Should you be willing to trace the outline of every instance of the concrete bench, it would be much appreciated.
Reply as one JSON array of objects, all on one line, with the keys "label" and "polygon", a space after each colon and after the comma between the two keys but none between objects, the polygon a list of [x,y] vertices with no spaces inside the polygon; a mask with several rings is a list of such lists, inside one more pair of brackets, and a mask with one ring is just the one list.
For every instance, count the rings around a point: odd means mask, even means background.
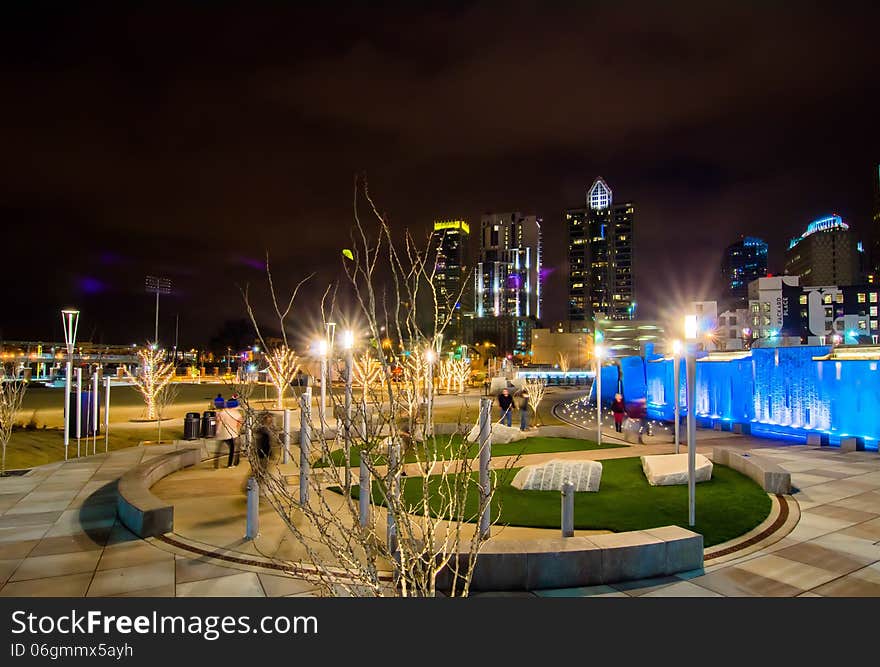
[{"label": "concrete bench", "polygon": [[[670,575],[700,569],[703,565],[703,536],[677,526],[667,526],[644,530],[566,538],[540,538],[528,540],[489,539],[478,554],[471,582],[473,591],[534,590],[595,585]],[[449,589],[452,576],[448,569],[438,575],[438,589]],[[467,555],[459,556],[459,565],[463,570],[467,565]]]},{"label": "concrete bench", "polygon": [[173,506],[158,498],[150,492],[150,488],[161,479],[181,469],[201,462],[209,450],[204,445],[198,446],[188,446],[147,460],[124,473],[118,481],[117,498],[117,512],[121,522],[135,534],[142,538],[160,535],[173,531]]},{"label": "concrete bench", "polygon": [[714,447],[712,455],[713,462],[727,466],[751,478],[763,488],[767,493],[780,494],[791,494],[791,477],[789,472],[768,460],[749,454],[745,454],[733,449],[722,447]]}]

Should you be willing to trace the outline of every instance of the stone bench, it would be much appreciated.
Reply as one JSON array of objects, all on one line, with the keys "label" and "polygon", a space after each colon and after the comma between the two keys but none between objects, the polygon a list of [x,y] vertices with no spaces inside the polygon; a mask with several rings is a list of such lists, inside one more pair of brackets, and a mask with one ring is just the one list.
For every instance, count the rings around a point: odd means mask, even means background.
[{"label": "stone bench", "polygon": [[173,531],[173,506],[153,495],[149,489],[163,478],[181,469],[197,464],[211,455],[212,450],[217,451],[217,441],[206,441],[201,445],[193,446],[189,443],[179,449],[153,457],[129,470],[119,478],[117,493],[117,512],[121,522],[136,535],[142,538],[152,537]]},{"label": "stone bench", "polygon": [[[490,539],[485,543],[478,556],[471,581],[471,590],[478,591],[535,590],[609,584],[624,581],[672,575],[703,568],[703,536],[677,526],[666,526],[645,530],[566,538],[543,538],[516,540]],[[438,575],[438,589],[448,589],[452,580],[448,568]],[[467,567],[467,556],[459,556],[460,567]]]},{"label": "stone bench", "polygon": [[736,450],[724,447],[713,447],[712,459],[715,463],[727,466],[751,478],[763,488],[767,493],[780,494],[791,494],[791,478],[790,473],[771,461],[748,453],[742,453]]}]

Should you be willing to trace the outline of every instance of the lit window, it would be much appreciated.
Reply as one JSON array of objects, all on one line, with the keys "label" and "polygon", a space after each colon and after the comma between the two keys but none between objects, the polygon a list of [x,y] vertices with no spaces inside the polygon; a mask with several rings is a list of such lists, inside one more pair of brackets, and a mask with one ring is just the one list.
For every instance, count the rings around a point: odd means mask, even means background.
[{"label": "lit window", "polygon": [[858,328],[862,330],[868,329],[867,328],[867,321],[863,320],[859,320],[858,323]]},{"label": "lit window", "polygon": [[876,317],[878,314],[878,307],[876,306],[871,306],[869,310],[869,314],[873,317]]},{"label": "lit window", "polygon": [[870,302],[873,303],[877,303],[878,301],[878,293],[874,292],[870,293]]},{"label": "lit window", "polygon": [[844,302],[844,296],[842,292],[838,292],[835,296],[836,303],[841,304]]},{"label": "lit window", "polygon": [[858,293],[857,298],[858,303],[865,303],[866,301],[866,293]]},{"label": "lit window", "polygon": [[823,303],[826,304],[831,304],[832,302],[832,298],[830,294],[826,294],[823,298]]},{"label": "lit window", "polygon": [[802,294],[799,298],[799,304],[802,305],[806,305],[807,303],[807,296],[806,294]]},{"label": "lit window", "polygon": [[871,320],[871,328],[872,330],[876,330],[878,327],[878,320]]}]

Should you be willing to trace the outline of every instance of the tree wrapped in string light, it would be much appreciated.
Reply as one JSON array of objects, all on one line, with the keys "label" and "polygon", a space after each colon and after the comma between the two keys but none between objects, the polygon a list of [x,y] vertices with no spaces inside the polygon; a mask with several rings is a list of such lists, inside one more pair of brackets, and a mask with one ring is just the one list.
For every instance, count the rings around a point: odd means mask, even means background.
[{"label": "tree wrapped in string light", "polygon": [[137,371],[133,375],[126,367],[125,372],[127,377],[139,391],[144,399],[146,410],[146,419],[151,420],[157,419],[157,404],[162,399],[161,395],[174,377],[174,366],[172,362],[166,360],[166,353],[154,344],[149,344],[137,352],[139,363]]},{"label": "tree wrapped in string light", "polygon": [[273,347],[266,356],[267,366],[267,373],[277,392],[276,408],[283,409],[285,393],[301,369],[300,359],[298,355],[284,343]]}]

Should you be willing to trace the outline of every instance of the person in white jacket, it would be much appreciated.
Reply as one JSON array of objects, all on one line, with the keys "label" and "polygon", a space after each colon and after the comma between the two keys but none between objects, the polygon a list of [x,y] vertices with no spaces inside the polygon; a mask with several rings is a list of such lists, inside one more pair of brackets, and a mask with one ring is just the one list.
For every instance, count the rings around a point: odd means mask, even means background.
[{"label": "person in white jacket", "polygon": [[[235,450],[235,440],[240,436],[243,418],[241,411],[236,401],[231,401],[223,406],[217,413],[217,437],[229,445],[229,450],[227,468],[233,467],[233,463]],[[232,408],[229,404],[233,404]]]}]

